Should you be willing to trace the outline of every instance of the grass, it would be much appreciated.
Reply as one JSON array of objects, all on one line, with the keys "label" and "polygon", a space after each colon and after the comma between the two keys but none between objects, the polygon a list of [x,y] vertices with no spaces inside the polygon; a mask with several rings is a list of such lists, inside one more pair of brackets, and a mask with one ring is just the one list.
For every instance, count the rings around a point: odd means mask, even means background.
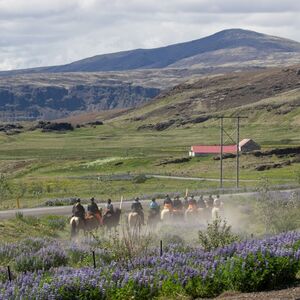
[{"label": "grass", "polygon": [[[8,242],[12,242],[19,241],[29,236],[32,237],[40,237],[44,238],[47,237],[65,239],[69,238],[69,228],[67,225],[68,221],[66,217],[56,216],[45,216],[37,218],[38,217],[29,217],[15,216],[17,217],[9,220],[0,220],[0,226],[1,244]],[[54,222],[65,223],[65,228],[52,226],[56,223]]]},{"label": "grass", "polygon": [[[95,196],[101,199],[120,199],[121,195],[129,198],[139,195],[152,194],[156,192],[164,193],[174,191],[184,193],[185,189],[196,190],[218,187],[218,182],[202,181],[183,181],[168,179],[151,179],[142,184],[135,184],[127,180],[97,180],[97,177],[120,174],[154,174],[199,177],[219,179],[219,162],[213,160],[211,156],[199,158],[194,158],[187,163],[160,165],[162,161],[178,157],[187,157],[190,145],[199,143],[217,144],[219,140],[219,126],[216,120],[189,126],[169,129],[161,132],[135,130],[140,125],[133,122],[117,120],[95,128],[81,128],[74,131],[62,134],[54,133],[43,133],[39,131],[28,131],[18,135],[8,136],[0,133],[0,172],[6,176],[11,188],[11,193],[5,196],[0,195],[0,208],[12,208],[16,206],[16,198],[20,197],[23,207],[27,207],[39,205],[49,198],[74,196],[83,197]],[[299,127],[295,125],[269,126],[252,123],[248,126],[244,122],[241,127],[241,138],[251,137],[265,148],[300,145]],[[254,167],[258,164],[284,161],[285,158],[270,157],[266,158],[255,158],[251,156],[242,156],[240,176],[242,180],[258,180],[261,176],[268,177],[271,183],[275,184],[296,183],[299,164],[293,164],[280,169],[274,169],[262,172],[255,171]],[[228,179],[235,179],[235,159],[226,159],[224,163],[224,177]],[[224,125],[230,133],[234,128],[234,124],[229,122]],[[242,186],[254,186],[253,182],[243,182]],[[227,182],[226,187],[233,187],[235,182]]]}]

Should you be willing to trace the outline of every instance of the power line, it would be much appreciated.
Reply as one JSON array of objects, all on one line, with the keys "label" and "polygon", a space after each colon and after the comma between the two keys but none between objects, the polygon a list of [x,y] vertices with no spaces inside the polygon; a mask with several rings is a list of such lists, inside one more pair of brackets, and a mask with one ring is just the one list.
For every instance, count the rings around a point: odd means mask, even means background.
[{"label": "power line", "polygon": [[[239,188],[239,170],[240,160],[239,162],[240,154],[239,146],[240,132],[240,119],[244,119],[249,118],[246,116],[217,116],[212,118],[220,119],[220,188],[223,188],[223,156],[224,136],[224,131],[230,140],[232,140],[236,145],[236,187]],[[236,129],[233,133],[233,135],[236,131],[236,143],[234,140],[227,132],[224,128],[224,119],[236,119]]]}]

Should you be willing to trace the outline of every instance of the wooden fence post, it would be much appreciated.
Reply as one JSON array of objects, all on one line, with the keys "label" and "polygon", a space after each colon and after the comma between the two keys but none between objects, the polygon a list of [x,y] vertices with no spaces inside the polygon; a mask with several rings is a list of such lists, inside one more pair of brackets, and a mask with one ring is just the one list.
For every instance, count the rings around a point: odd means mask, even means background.
[{"label": "wooden fence post", "polygon": [[163,244],[161,239],[160,241],[160,256],[164,255],[163,254]]},{"label": "wooden fence post", "polygon": [[92,251],[93,261],[93,265],[96,270],[96,262],[95,255],[95,251]]},{"label": "wooden fence post", "polygon": [[10,267],[11,266],[7,266],[8,276],[9,281],[12,281],[12,277]]}]

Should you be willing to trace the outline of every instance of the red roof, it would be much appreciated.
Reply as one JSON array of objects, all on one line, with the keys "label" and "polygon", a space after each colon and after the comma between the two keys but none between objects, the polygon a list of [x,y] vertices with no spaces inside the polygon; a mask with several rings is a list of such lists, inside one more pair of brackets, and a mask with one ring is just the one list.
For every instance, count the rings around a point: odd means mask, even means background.
[{"label": "red roof", "polygon": [[[221,152],[221,146],[219,145],[214,146],[196,145],[198,146],[193,146],[191,147],[191,151],[195,153],[212,154],[220,154]],[[223,153],[236,153],[237,151],[237,146],[235,145],[224,145],[223,148]]]}]

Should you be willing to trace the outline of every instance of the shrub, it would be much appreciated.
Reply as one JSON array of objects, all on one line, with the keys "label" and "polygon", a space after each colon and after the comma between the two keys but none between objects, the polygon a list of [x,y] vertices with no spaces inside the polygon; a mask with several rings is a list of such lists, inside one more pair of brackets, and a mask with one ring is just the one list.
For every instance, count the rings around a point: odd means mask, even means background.
[{"label": "shrub", "polygon": [[281,256],[273,257],[268,253],[257,252],[256,254],[248,254],[245,258],[234,256],[223,266],[221,268],[222,279],[226,284],[226,290],[237,290],[243,292],[249,292],[260,291],[268,289],[272,289],[294,281],[299,268],[299,262],[288,255],[286,256]]},{"label": "shrub", "polygon": [[276,193],[270,191],[269,182],[265,179],[263,179],[260,184],[258,189],[259,193],[259,198],[256,205],[256,214],[258,219],[263,223],[264,227],[266,233],[270,233],[274,234],[288,231],[298,229],[300,224],[299,218],[300,208],[300,202],[296,193],[292,194],[287,198],[279,193],[275,194]]},{"label": "shrub", "polygon": [[200,230],[198,234],[199,238],[199,242],[205,251],[210,251],[219,247],[223,247],[224,246],[232,243],[239,240],[239,237],[232,233],[231,230],[231,226],[227,225],[226,221],[219,218],[214,219],[211,223],[208,223],[206,231],[202,231]]},{"label": "shrub", "polygon": [[100,240],[95,234],[94,237],[96,242],[94,248],[99,248],[106,249],[101,255],[102,259],[108,262],[114,261],[123,262],[127,260],[131,261],[133,259],[137,257],[147,256],[150,250],[150,247],[153,239],[153,235],[149,232],[136,229],[131,229],[127,223],[122,229],[122,233],[121,236],[118,232],[114,232],[107,238],[103,239],[102,236]]},{"label": "shrub", "polygon": [[44,221],[45,225],[48,227],[52,230],[64,230],[64,229],[66,225],[66,219],[65,217],[57,216],[47,216],[47,217]]},{"label": "shrub", "polygon": [[8,272],[6,268],[2,267],[0,267],[0,282],[4,282],[8,280]]},{"label": "shrub", "polygon": [[48,270],[53,267],[57,267],[59,266],[66,265],[67,261],[67,257],[65,253],[62,249],[58,249],[55,247],[49,247],[45,248],[41,248],[38,252],[34,253],[26,253],[22,254],[16,258],[15,263],[15,270],[21,272],[43,270]]},{"label": "shrub", "polygon": [[135,176],[132,180],[132,182],[138,184],[144,183],[148,180],[147,179],[146,175],[142,174]]}]

